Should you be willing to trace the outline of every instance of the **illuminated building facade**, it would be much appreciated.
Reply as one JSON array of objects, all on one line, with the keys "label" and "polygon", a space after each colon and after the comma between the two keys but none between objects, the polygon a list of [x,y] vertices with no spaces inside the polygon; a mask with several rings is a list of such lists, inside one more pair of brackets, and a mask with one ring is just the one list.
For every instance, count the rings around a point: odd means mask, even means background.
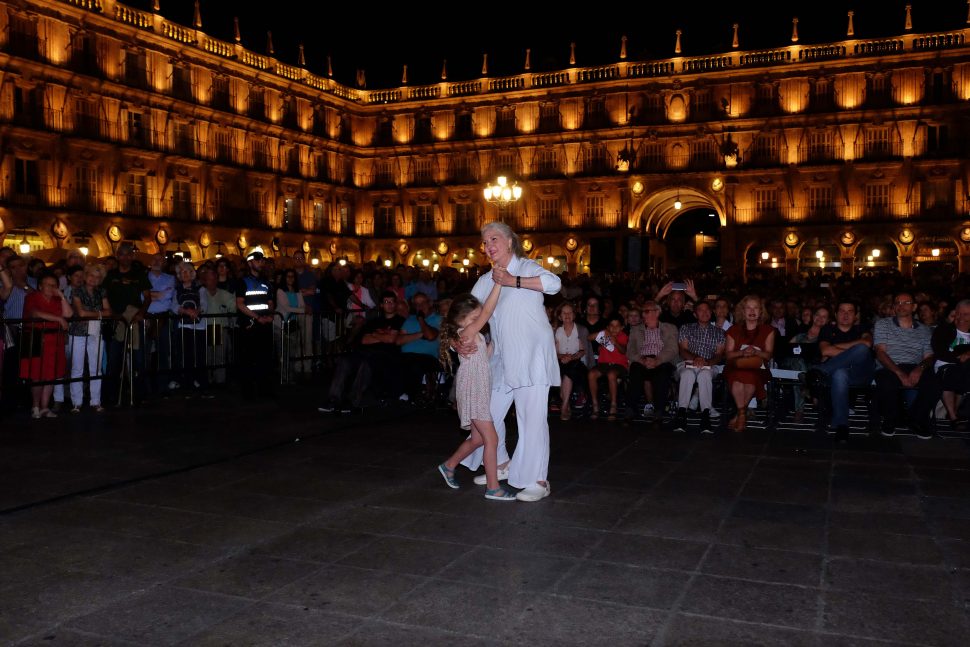
[{"label": "illuminated building facade", "polygon": [[[563,71],[483,78],[434,84],[375,90],[352,88],[274,58],[271,41],[264,55],[205,35],[199,10],[190,28],[109,0],[27,0],[0,4],[0,138],[0,229],[5,244],[47,248],[87,247],[94,255],[107,255],[120,240],[134,240],[142,251],[182,249],[196,260],[261,245],[267,253],[290,254],[301,247],[325,263],[337,257],[417,264],[479,262],[478,229],[485,220],[504,219],[526,238],[530,254],[563,269],[669,267],[684,263],[684,254],[667,250],[667,231],[680,215],[699,208],[717,217],[720,264],[729,273],[766,265],[791,273],[811,268],[850,272],[869,266],[894,266],[909,274],[915,263],[943,261],[970,272],[970,208],[966,142],[970,134],[970,29],[863,40],[848,39],[823,45],[792,44],[774,49],[695,57],[681,56],[658,61],[628,62],[623,44],[617,63],[592,68],[573,65]],[[481,189],[503,173],[526,187],[522,200],[504,207],[485,202]],[[687,261],[712,242],[700,235]]]}]

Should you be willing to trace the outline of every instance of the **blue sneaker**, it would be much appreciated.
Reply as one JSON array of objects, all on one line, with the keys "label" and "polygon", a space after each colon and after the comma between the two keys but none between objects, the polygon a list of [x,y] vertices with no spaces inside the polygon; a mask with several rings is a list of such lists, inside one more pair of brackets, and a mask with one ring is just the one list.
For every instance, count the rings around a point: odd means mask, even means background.
[{"label": "blue sneaker", "polygon": [[502,487],[500,487],[493,490],[486,489],[484,496],[487,499],[501,501],[512,501],[516,500],[516,495]]},{"label": "blue sneaker", "polygon": [[438,470],[444,479],[446,483],[450,488],[455,489],[459,489],[459,485],[457,481],[454,477],[454,470],[448,469],[443,463],[438,465]]}]

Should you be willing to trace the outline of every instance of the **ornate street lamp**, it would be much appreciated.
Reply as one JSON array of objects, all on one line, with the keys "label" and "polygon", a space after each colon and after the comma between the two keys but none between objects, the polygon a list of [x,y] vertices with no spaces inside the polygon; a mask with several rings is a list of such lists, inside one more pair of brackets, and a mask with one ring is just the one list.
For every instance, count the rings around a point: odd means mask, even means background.
[{"label": "ornate street lamp", "polygon": [[490,203],[495,203],[504,206],[518,201],[522,195],[522,188],[518,186],[516,182],[509,184],[507,176],[498,176],[495,185],[489,183],[484,190],[484,196],[486,201]]}]

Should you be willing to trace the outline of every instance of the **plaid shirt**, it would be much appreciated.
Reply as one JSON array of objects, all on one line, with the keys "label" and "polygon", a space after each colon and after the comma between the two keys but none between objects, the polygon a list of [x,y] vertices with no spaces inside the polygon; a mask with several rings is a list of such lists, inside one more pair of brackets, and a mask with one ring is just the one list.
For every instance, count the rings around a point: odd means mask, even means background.
[{"label": "plaid shirt", "polygon": [[693,354],[709,360],[714,357],[717,347],[725,344],[725,334],[723,329],[711,323],[702,326],[696,322],[682,326],[677,337],[679,342],[686,340],[688,344],[688,350]]}]

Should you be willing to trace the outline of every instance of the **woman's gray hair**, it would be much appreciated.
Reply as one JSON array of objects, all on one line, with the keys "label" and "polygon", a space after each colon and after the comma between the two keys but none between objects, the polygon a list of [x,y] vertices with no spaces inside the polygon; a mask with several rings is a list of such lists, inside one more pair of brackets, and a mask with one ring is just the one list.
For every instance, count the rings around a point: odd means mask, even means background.
[{"label": "woman's gray hair", "polygon": [[481,233],[483,240],[488,229],[493,229],[498,231],[512,242],[512,254],[518,257],[523,257],[523,251],[520,238],[508,225],[500,221],[492,221],[482,226]]},{"label": "woman's gray hair", "polygon": [[99,283],[104,279],[106,272],[104,266],[94,263],[92,263],[85,266],[85,276],[91,275],[95,275],[99,278]]},{"label": "woman's gray hair", "polygon": [[196,270],[194,266],[191,262],[187,261],[183,261],[178,264],[176,270],[177,276],[181,279],[182,274],[186,271],[191,271],[193,277],[197,275]]}]

